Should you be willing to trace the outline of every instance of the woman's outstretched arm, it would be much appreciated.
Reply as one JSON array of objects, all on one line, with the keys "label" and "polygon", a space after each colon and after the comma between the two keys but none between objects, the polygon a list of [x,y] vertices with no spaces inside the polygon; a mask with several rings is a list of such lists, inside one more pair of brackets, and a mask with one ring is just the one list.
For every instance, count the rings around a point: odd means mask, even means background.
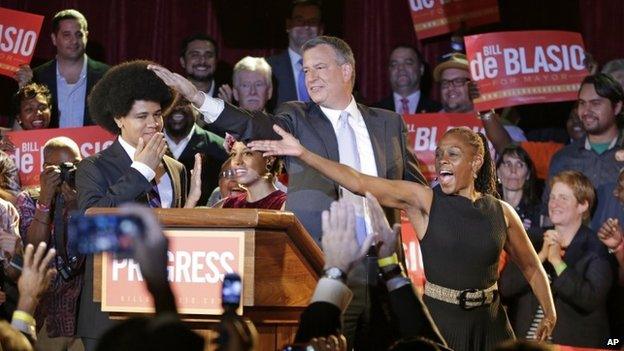
[{"label": "woman's outstretched arm", "polygon": [[537,332],[537,339],[544,342],[552,332],[556,322],[556,313],[553,299],[550,287],[546,273],[525,231],[521,221],[514,209],[508,204],[500,200],[506,218],[508,231],[507,239],[505,245],[505,250],[510,256],[514,263],[516,263],[529,283],[544,312],[544,318],[538,327]]},{"label": "woman's outstretched arm", "polygon": [[298,158],[327,177],[354,193],[364,196],[366,190],[376,197],[382,206],[402,209],[413,208],[420,208],[426,203],[431,201],[431,190],[426,186],[413,182],[398,180],[390,180],[378,177],[370,176],[361,173],[348,166],[324,158],[311,152],[301,145],[297,139],[279,127],[275,125],[274,130],[281,136],[283,140],[262,140],[252,141],[249,145],[254,151],[262,151],[265,156],[293,156]]}]

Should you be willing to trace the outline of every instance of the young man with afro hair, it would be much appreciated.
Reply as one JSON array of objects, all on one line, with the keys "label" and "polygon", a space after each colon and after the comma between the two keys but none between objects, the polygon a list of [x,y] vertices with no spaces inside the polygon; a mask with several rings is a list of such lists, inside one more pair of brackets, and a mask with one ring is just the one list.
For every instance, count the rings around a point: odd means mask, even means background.
[{"label": "young man with afro hair", "polygon": [[[121,203],[134,202],[144,203],[152,207],[183,207],[187,192],[186,170],[182,164],[170,157],[166,156],[166,141],[162,132],[164,111],[170,106],[174,99],[174,93],[151,71],[146,67],[153,62],[137,60],[123,63],[111,68],[96,85],[88,98],[89,108],[92,117],[97,124],[117,136],[112,145],[96,154],[84,159],[78,166],[76,177],[76,186],[78,193],[78,207],[82,212],[92,207],[118,207]],[[90,256],[87,262],[83,293],[81,297],[77,334],[82,337],[86,350],[94,349],[97,339],[112,323],[106,314],[101,312],[100,305],[93,302],[92,265],[93,261]]]}]

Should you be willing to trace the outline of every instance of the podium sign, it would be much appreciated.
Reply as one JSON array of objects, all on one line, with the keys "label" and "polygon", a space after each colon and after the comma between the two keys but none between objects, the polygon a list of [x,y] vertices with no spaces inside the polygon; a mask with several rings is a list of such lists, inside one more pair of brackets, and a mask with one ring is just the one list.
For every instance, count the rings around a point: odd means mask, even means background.
[{"label": "podium sign", "polygon": [[[184,314],[221,314],[221,285],[225,274],[235,272],[243,274],[245,246],[245,230],[230,230],[178,228],[164,231],[169,240],[168,263],[168,277],[175,295],[179,313]],[[110,254],[103,254],[102,259],[102,311],[129,312],[153,312],[153,302],[141,276],[139,265],[132,258],[115,258]],[[243,299],[241,290],[241,303]]]}]

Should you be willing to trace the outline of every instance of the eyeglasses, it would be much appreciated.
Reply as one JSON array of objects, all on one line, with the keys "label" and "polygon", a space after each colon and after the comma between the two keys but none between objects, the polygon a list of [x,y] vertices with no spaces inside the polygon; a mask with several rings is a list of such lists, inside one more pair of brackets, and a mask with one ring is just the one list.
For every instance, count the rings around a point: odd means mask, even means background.
[{"label": "eyeglasses", "polygon": [[461,77],[462,78],[457,78],[450,80],[442,80],[441,79],[440,84],[442,88],[449,88],[450,86],[457,87],[455,88],[463,87],[466,83],[470,81],[470,79]]}]

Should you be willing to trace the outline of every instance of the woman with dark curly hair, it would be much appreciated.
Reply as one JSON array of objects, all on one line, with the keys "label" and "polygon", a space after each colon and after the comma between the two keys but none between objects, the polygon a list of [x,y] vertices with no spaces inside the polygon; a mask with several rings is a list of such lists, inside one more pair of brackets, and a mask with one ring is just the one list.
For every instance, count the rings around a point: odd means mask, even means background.
[{"label": "woman with dark curly hair", "polygon": [[29,83],[21,88],[13,97],[13,110],[17,125],[12,129],[17,130],[21,129],[26,130],[49,128],[51,117],[51,94],[49,90],[45,85],[36,83]]},{"label": "woman with dark curly hair", "polygon": [[[165,155],[166,145],[163,132],[163,113],[175,99],[171,90],[151,71],[146,68],[150,61],[131,61],[116,66],[109,70],[95,86],[89,96],[88,101],[90,113],[96,124],[118,136],[112,145],[106,149],[81,161],[77,167],[76,178],[76,186],[78,193],[78,208],[82,211],[92,207],[116,207],[125,202],[138,202],[147,204],[151,207],[183,207],[186,196],[186,174],[183,164]],[[86,266],[78,320],[77,335],[81,337],[87,350],[93,350],[98,338],[112,323],[106,314],[101,312],[99,304],[93,303],[93,259],[89,256]]]},{"label": "woman with dark curly hair", "polygon": [[284,139],[277,141],[255,141],[251,143],[252,150],[265,151],[264,156],[282,155],[295,156],[337,183],[356,194],[372,193],[385,206],[405,210],[419,238],[427,280],[424,301],[440,331],[453,350],[489,350],[502,341],[514,337],[497,292],[498,268],[500,254],[503,248],[518,265],[544,309],[544,320],[537,330],[540,340],[547,338],[555,324],[556,316],[553,300],[546,275],[521,223],[513,208],[497,198],[494,175],[495,169],[484,137],[466,128],[454,128],[447,131],[439,142],[435,154],[435,165],[440,185],[433,189],[414,182],[384,179],[365,175],[347,166],[323,158],[306,149],[290,134],[275,125],[274,130]]}]

